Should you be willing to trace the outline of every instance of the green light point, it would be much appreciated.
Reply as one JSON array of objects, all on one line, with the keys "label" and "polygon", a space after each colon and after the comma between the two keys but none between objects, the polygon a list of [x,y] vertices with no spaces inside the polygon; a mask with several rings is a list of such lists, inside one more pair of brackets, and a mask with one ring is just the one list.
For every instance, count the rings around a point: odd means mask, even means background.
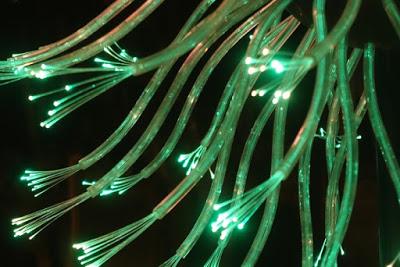
[{"label": "green light point", "polygon": [[101,65],[103,66],[101,67],[106,68],[115,68],[115,66],[112,66],[114,65],[107,63],[105,63]]},{"label": "green light point", "polygon": [[238,223],[237,229],[242,230],[244,228],[245,224],[244,223],[240,223],[239,225]]},{"label": "green light point", "polygon": [[283,72],[284,71],[284,67],[282,63],[280,61],[276,60],[272,60],[270,64],[271,65],[271,69],[272,67],[278,75],[279,74]]}]

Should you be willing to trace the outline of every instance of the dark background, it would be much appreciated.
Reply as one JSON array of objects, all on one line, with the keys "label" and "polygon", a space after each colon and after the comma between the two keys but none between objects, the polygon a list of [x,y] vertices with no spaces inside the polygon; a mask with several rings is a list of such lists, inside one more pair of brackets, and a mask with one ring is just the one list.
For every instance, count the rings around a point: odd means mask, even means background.
[{"label": "dark background", "polygon": [[[0,160],[0,241],[2,246],[0,266],[79,266],[75,259],[78,254],[71,249],[72,243],[89,239],[116,229],[145,216],[185,175],[175,160],[180,153],[186,153],[195,149],[207,129],[224,85],[235,65],[241,58],[245,40],[235,48],[212,76],[201,97],[183,137],[169,161],[149,179],[141,183],[123,195],[93,199],[68,213],[31,241],[24,237],[13,239],[10,220],[81,193],[85,188],[79,184],[82,178],[97,179],[112,167],[136,141],[154,114],[177,70],[171,73],[138,123],[124,141],[103,160],[86,171],[73,176],[38,199],[18,179],[26,168],[42,170],[59,168],[73,164],[95,148],[113,132],[132,107],[151,75],[131,78],[84,106],[49,129],[40,128],[39,124],[45,117],[53,98],[31,103],[26,99],[29,94],[55,88],[80,78],[73,76],[42,80],[26,80],[0,88],[1,137]],[[381,220],[398,212],[396,205],[391,204],[393,191],[387,177],[381,173],[379,182],[388,184],[378,188],[375,145],[369,124],[365,120],[359,131],[363,138],[360,142],[360,171],[357,198],[349,230],[343,245],[346,253],[339,261],[339,266],[379,266],[379,223],[389,222],[384,235],[391,237],[392,241],[382,241],[389,258],[382,261],[388,263],[400,247],[396,232],[392,231],[399,226],[391,219]],[[0,4],[0,58],[5,59],[11,54],[31,50],[64,37],[81,26],[112,2],[95,0],[75,1],[3,0]],[[193,225],[204,203],[211,180],[205,177],[191,193],[162,221],[157,222],[139,238],[111,259],[105,266],[156,266],[172,256]],[[300,266],[301,255],[296,175],[292,175],[283,185],[276,219],[269,239],[257,266]],[[133,55],[142,57],[168,46],[198,1],[166,1],[161,7],[134,31],[119,43]],[[399,147],[398,106],[398,70],[399,50],[393,48],[378,51],[377,83],[385,121],[390,127],[390,134],[397,152]],[[316,256],[323,240],[324,215],[323,211],[327,177],[324,158],[324,142],[316,139],[312,162],[312,184],[311,191]],[[222,199],[228,199],[232,188],[232,182],[245,138],[266,98],[250,98],[246,105],[235,141]],[[312,72],[291,97],[287,134],[287,145],[291,142],[304,118],[312,91],[313,77]],[[261,214],[256,214],[244,230],[235,234],[224,254],[221,266],[239,266],[255,233]],[[199,67],[182,93],[158,136],[143,156],[131,169],[129,173],[135,173],[153,158],[164,143],[174,124]],[[249,177],[249,189],[267,176],[271,146],[271,121],[260,140]],[[207,230],[181,266],[202,266],[216,246],[218,236]],[[352,82],[354,94],[358,96],[362,88],[362,77],[359,68]],[[301,28],[284,50],[292,51],[305,29]],[[143,1],[139,1],[112,22],[113,26]],[[389,202],[379,202],[384,196]]]}]

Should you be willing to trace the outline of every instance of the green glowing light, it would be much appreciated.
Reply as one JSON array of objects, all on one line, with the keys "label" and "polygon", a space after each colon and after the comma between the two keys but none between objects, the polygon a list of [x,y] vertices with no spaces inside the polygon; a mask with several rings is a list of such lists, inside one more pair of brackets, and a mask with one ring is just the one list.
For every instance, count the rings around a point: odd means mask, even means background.
[{"label": "green glowing light", "polygon": [[102,190],[100,194],[100,196],[107,196],[112,194],[115,192],[112,190]]},{"label": "green glowing light", "polygon": [[269,48],[263,48],[262,53],[263,56],[266,56],[271,52]]},{"label": "green glowing light", "polygon": [[84,186],[91,186],[95,184],[95,181],[91,181],[83,180],[81,184]]},{"label": "green glowing light", "polygon": [[115,66],[111,64],[107,63],[104,63],[103,62],[102,67],[107,68],[115,68]]},{"label": "green glowing light", "polygon": [[277,90],[276,92],[275,90],[274,97],[278,98],[282,96],[282,91],[281,90]]},{"label": "green glowing light", "polygon": [[213,207],[214,210],[217,211],[221,208],[221,205],[217,204],[214,204]]},{"label": "green glowing light", "polygon": [[240,223],[237,225],[237,229],[241,230],[244,229],[245,224],[244,223]]},{"label": "green glowing light", "polygon": [[286,100],[290,98],[291,94],[291,92],[290,91],[286,91],[282,94],[282,98]]},{"label": "green glowing light", "polygon": [[255,74],[257,72],[257,68],[253,67],[249,67],[248,70],[248,74],[251,75]]},{"label": "green glowing light", "polygon": [[277,74],[278,74],[282,73],[285,69],[283,64],[280,61],[276,60],[272,60],[270,64],[271,68],[273,68]]},{"label": "green glowing light", "polygon": [[199,146],[197,149],[192,152],[187,154],[183,154],[179,155],[177,161],[182,164],[182,167],[187,169],[186,175],[189,175],[192,170],[196,168],[199,161],[201,157],[204,153],[206,149],[202,146]]},{"label": "green glowing light", "polygon": [[246,65],[248,65],[252,63],[253,61],[254,60],[250,57],[246,57],[245,62]]},{"label": "green glowing light", "polygon": [[41,70],[36,73],[34,73],[34,75],[36,78],[43,79],[47,78],[49,73],[45,71]]}]

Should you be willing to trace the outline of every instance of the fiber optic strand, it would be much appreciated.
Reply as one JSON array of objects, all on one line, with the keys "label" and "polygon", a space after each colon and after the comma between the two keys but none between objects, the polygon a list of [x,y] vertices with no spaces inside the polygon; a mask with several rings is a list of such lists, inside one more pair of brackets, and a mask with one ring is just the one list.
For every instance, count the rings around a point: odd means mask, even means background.
[{"label": "fiber optic strand", "polygon": [[[38,63],[50,58],[58,55],[75,46],[89,37],[96,32],[113,18],[130,5],[134,0],[116,0],[102,12],[82,27],[67,37],[53,43],[43,46],[36,50],[28,52],[13,55],[8,60],[9,65],[13,67],[17,67],[30,65]],[[0,64],[0,70],[2,67]]]},{"label": "fiber optic strand", "polygon": [[364,85],[366,92],[367,97],[368,113],[371,124],[377,141],[391,178],[394,185],[399,203],[400,203],[400,168],[396,156],[392,147],[385,127],[380,113],[376,94],[374,74],[375,54],[374,44],[370,43],[366,45],[364,53]]},{"label": "fiber optic strand", "polygon": [[338,74],[338,81],[340,93],[340,102],[342,107],[345,138],[347,153],[346,161],[347,161],[343,194],[341,204],[337,218],[336,227],[332,235],[327,237],[326,249],[321,261],[321,266],[334,266],[336,263],[336,259],[342,242],[348,226],[354,202],[356,192],[358,171],[358,146],[356,136],[356,129],[354,119],[354,115],[353,106],[348,79],[346,68],[346,56],[347,48],[345,38],[339,44],[337,50]]},{"label": "fiber optic strand", "polygon": [[[339,210],[339,181],[342,167],[345,160],[346,152],[346,143],[341,142],[339,146],[336,142],[336,136],[338,124],[338,117],[340,110],[340,92],[337,86],[330,110],[328,117],[326,140],[326,144],[328,173],[328,182],[325,209],[325,219],[326,227],[325,225],[326,236],[330,236],[335,229],[336,218]],[[347,62],[347,74],[350,80],[356,68],[362,52],[360,49],[355,49]],[[356,122],[356,129],[358,128],[366,109],[365,102],[365,98],[361,97],[358,108],[359,114],[362,118],[355,118]],[[328,158],[329,153],[334,154]],[[336,152],[339,147],[337,154]]]},{"label": "fiber optic strand", "polygon": [[391,0],[382,0],[382,3],[385,10],[396,32],[399,38],[400,38],[400,14],[398,5],[396,5],[395,1]]}]

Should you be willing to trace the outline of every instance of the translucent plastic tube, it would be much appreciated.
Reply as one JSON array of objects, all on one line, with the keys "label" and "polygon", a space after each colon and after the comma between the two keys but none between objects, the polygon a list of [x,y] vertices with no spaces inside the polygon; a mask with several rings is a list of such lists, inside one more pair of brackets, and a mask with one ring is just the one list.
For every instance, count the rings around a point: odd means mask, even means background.
[{"label": "translucent plastic tube", "polygon": [[340,98],[343,114],[343,120],[345,135],[345,140],[347,147],[347,162],[344,188],[341,206],[339,212],[335,231],[332,235],[328,237],[326,249],[324,257],[322,259],[322,266],[334,266],[336,263],[336,259],[343,239],[348,226],[354,202],[357,184],[358,168],[358,146],[356,136],[356,132],[353,107],[348,80],[346,68],[346,53],[347,47],[344,39],[339,43],[338,50],[338,78],[340,93]]},{"label": "translucent plastic tube", "polygon": [[378,106],[378,103],[375,90],[374,70],[374,66],[375,52],[373,44],[370,43],[366,45],[364,56],[364,84],[367,96],[368,113],[373,130],[380,149],[395,188],[397,195],[398,200],[400,205],[400,167],[393,149],[390,143],[387,132],[383,123]]},{"label": "translucent plastic tube", "polygon": [[399,38],[400,38],[400,13],[398,9],[398,7],[393,0],[382,0],[383,5],[386,12]]},{"label": "translucent plastic tube", "polygon": [[17,66],[26,65],[30,65],[47,59],[55,56],[62,53],[78,44],[89,37],[112,19],[133,2],[133,0],[118,0],[114,2],[107,8],[83,27],[78,30],[69,36],[52,44],[49,44],[40,48],[37,50],[16,55],[9,59],[10,65]]}]

